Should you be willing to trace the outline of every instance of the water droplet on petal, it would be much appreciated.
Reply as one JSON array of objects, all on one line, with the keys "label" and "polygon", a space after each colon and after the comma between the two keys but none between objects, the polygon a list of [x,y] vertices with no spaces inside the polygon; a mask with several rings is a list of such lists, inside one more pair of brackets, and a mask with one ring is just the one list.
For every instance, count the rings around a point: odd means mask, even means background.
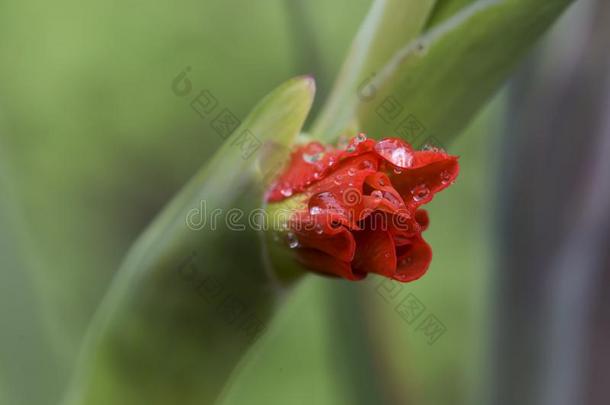
[{"label": "water droplet on petal", "polygon": [[350,152],[354,152],[356,149],[357,148],[353,145],[349,145],[351,146],[347,147],[346,151],[352,153]]},{"label": "water droplet on petal", "polygon": [[385,186],[386,184],[384,179],[380,178],[378,181],[378,184],[381,186]]},{"label": "water droplet on petal", "polygon": [[322,213],[322,208],[318,206],[314,206],[310,207],[309,211],[311,215],[318,215]]},{"label": "water droplet on petal", "polygon": [[378,202],[379,201],[383,198],[383,193],[379,190],[374,190],[371,194],[371,195],[374,199],[374,200]]},{"label": "water droplet on petal", "polygon": [[313,177],[316,180],[320,179],[321,175],[320,172],[314,172]]},{"label": "water droplet on petal", "polygon": [[395,168],[393,169],[395,170],[393,170],[395,174],[400,175],[402,173],[402,169],[401,169],[397,167]]},{"label": "water droplet on petal", "polygon": [[290,197],[292,194],[292,187],[286,186],[282,188],[280,191],[280,195],[281,194],[285,197]]},{"label": "water droplet on petal", "polygon": [[445,170],[440,173],[441,183],[445,185],[449,183],[451,180],[451,175],[449,171]]},{"label": "water droplet on petal", "polygon": [[444,149],[443,149],[431,144],[425,144],[420,148],[424,151],[437,152],[444,152]]},{"label": "water droplet on petal", "polygon": [[382,192],[383,198],[385,199],[395,206],[398,207],[402,206],[403,204],[402,200],[398,198],[394,195],[391,193],[387,191],[383,191],[385,192]]},{"label": "water droplet on petal", "polygon": [[354,176],[356,173],[356,169],[352,167],[350,167],[347,172],[348,175],[350,176]]},{"label": "water droplet on petal", "polygon": [[336,175],[333,181],[336,185],[341,185],[343,180],[343,176],[341,175]]},{"label": "water droplet on petal", "polygon": [[359,166],[361,170],[362,169],[369,169],[373,168],[373,164],[372,162],[368,160],[365,160],[361,162]]},{"label": "water droplet on petal", "polygon": [[429,196],[430,192],[429,188],[424,184],[420,184],[422,185],[417,186],[411,190],[412,195],[415,202],[419,202],[425,199]]},{"label": "water droplet on petal", "polygon": [[320,153],[310,154],[304,153],[302,156],[304,161],[312,164],[318,161],[323,158],[324,153],[322,152],[318,152]]},{"label": "water droplet on petal", "polygon": [[[394,238],[395,244],[399,245],[403,245],[409,243],[409,238],[403,235],[398,234],[394,236]],[[403,229],[406,231],[409,229],[405,229]],[[402,227],[404,228],[404,226]]]},{"label": "water droplet on petal", "polygon": [[360,143],[366,141],[367,137],[364,133],[359,133],[356,137],[355,139],[356,143]]},{"label": "water droplet on petal", "polygon": [[299,242],[297,237],[294,233],[290,232],[287,234],[287,238],[288,242],[290,248],[296,248],[299,246]]},{"label": "water droplet on petal", "polygon": [[398,139],[389,138],[380,141],[375,145],[375,149],[378,154],[395,166],[402,168],[409,168],[413,159],[413,154],[408,144]]},{"label": "water droplet on petal", "polygon": [[320,234],[322,234],[324,230],[322,225],[318,223],[319,224],[316,224],[314,229],[315,229],[316,234],[322,235]]}]

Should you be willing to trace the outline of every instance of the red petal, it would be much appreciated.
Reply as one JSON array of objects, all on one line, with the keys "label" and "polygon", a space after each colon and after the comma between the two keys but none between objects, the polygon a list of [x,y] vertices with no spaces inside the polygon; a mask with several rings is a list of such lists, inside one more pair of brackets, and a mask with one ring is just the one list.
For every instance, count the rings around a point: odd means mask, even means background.
[{"label": "red petal", "polygon": [[387,175],[381,172],[377,172],[366,177],[367,194],[369,194],[373,197],[379,198],[388,204],[381,205],[381,209],[388,207],[388,212],[394,212],[405,207],[403,200],[399,193],[394,188],[390,180]]},{"label": "red petal", "polygon": [[332,213],[340,218],[340,223],[354,229],[358,229],[357,223],[364,208],[363,199],[363,185],[366,178],[377,171],[377,162],[372,154],[364,154],[344,161],[325,178],[315,184],[308,190],[312,195],[309,202],[310,213],[313,209],[322,214]]},{"label": "red petal", "polygon": [[415,219],[420,226],[421,232],[425,231],[428,227],[429,223],[429,217],[427,211],[422,209],[418,209],[415,213]]},{"label": "red petal", "polygon": [[431,201],[435,193],[439,192],[453,183],[459,172],[459,166],[457,157],[440,152],[416,152],[413,167],[391,175],[392,184],[404,200],[406,204],[415,207],[420,206]]},{"label": "red petal", "polygon": [[371,272],[391,277],[396,268],[396,254],[393,239],[388,231],[378,230],[365,230],[355,232],[356,246],[356,252],[352,266],[355,270],[363,272]]},{"label": "red petal", "polygon": [[292,153],[288,166],[269,191],[267,195],[267,200],[271,202],[280,201],[293,195],[301,192],[313,183],[321,179],[328,173],[332,166],[338,162],[341,151],[332,150],[328,150],[318,142],[312,142],[299,147]]},{"label": "red petal", "polygon": [[312,249],[299,249],[297,252],[297,260],[312,270],[325,274],[339,277],[354,281],[363,279],[367,275],[364,273],[353,271],[349,262],[342,261],[325,253]]},{"label": "red petal", "polygon": [[407,282],[415,280],[421,277],[426,273],[432,258],[432,252],[429,246],[422,238],[419,237],[414,239],[412,243],[404,247],[398,248],[398,255],[396,271],[391,277],[402,282]]},{"label": "red petal", "polygon": [[295,233],[302,248],[313,248],[333,256],[340,260],[349,262],[353,259],[356,247],[355,239],[351,232],[345,227],[333,227],[330,222],[326,222],[327,218],[323,216],[319,218],[311,218],[291,224],[291,228]]}]

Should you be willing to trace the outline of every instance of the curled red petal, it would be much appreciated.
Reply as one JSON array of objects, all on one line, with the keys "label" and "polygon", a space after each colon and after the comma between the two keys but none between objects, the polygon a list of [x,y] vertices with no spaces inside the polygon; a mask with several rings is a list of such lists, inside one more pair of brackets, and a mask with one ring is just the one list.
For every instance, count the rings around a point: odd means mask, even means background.
[{"label": "curled red petal", "polygon": [[355,232],[356,246],[356,252],[352,266],[356,271],[367,273],[371,272],[390,277],[394,274],[396,267],[396,254],[393,239],[388,231],[380,230],[364,230]]},{"label": "curled red petal", "polygon": [[350,231],[343,227],[337,227],[333,226],[331,217],[320,216],[319,218],[315,218],[310,217],[305,220],[300,220],[292,225],[291,228],[296,235],[299,245],[304,248],[312,248],[328,254],[342,261],[350,262],[353,259],[356,247],[354,237]]},{"label": "curled red petal", "polygon": [[415,238],[411,243],[402,247],[398,248],[398,254],[396,271],[392,276],[392,278],[398,281],[405,282],[413,281],[423,276],[426,272],[430,264],[432,257],[432,251],[428,244],[421,238]]},{"label": "curled red petal", "polygon": [[296,254],[297,260],[312,270],[321,273],[331,276],[339,277],[354,281],[360,280],[366,277],[366,273],[356,271],[352,270],[352,265],[348,262],[342,261],[330,255],[314,249],[299,249]]},{"label": "curled red petal", "polygon": [[267,194],[267,200],[271,202],[280,201],[291,196],[302,192],[312,184],[323,178],[338,161],[341,151],[333,150],[328,150],[323,145],[318,142],[312,142],[298,147],[291,155],[287,168],[275,182]]},{"label": "curled red petal", "polygon": [[418,224],[420,227],[421,231],[425,231],[428,227],[429,223],[429,217],[427,211],[422,209],[419,209],[415,211],[415,219]]},{"label": "curled red petal", "polygon": [[340,163],[328,176],[312,186],[308,191],[311,195],[308,205],[309,211],[321,214],[332,213],[338,215],[340,223],[354,229],[358,228],[357,222],[362,216],[362,211],[365,207],[363,203],[363,189],[366,178],[377,171],[377,161],[369,154],[363,154]]},{"label": "curled red petal", "polygon": [[416,155],[422,153],[425,156],[416,158],[416,164],[411,168],[390,175],[392,184],[401,196],[405,203],[414,207],[418,207],[426,203],[430,202],[435,194],[452,184],[455,180],[459,172],[459,168],[457,157],[440,152],[416,152]]}]

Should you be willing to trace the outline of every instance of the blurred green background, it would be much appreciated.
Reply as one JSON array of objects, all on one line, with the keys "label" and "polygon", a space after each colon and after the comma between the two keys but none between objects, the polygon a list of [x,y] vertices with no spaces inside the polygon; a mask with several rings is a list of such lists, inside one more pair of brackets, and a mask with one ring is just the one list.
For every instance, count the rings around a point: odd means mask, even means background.
[{"label": "blurred green background", "polygon": [[[174,2],[82,2],[61,0],[51,3],[40,1],[0,2],[0,291],[0,403],[10,405],[58,403],[71,374],[86,327],[128,248],[150,220],[222,143],[221,137],[170,88],[175,77],[187,67],[194,90],[208,89],[221,105],[242,118],[269,89],[298,74],[314,74],[318,87],[313,116],[328,93],[352,39],[371,4],[366,0],[304,1],[269,0],[264,2],[207,0]],[[459,181],[430,204],[431,226],[426,235],[436,254],[428,274],[418,282],[399,287],[402,298],[411,292],[447,330],[432,345],[416,323],[406,323],[380,293],[380,278],[371,277],[361,283],[337,286],[338,281],[312,276],[299,285],[278,316],[234,374],[221,404],[352,404],[357,391],[360,403],[468,404],[483,403],[489,389],[493,290],[497,266],[493,265],[496,190],[502,150],[498,145],[509,120],[507,91],[501,91],[448,150],[462,157]],[[577,8],[569,11],[523,69],[534,69],[549,52],[569,52],[562,38],[588,21]],[[341,294],[358,295],[357,305],[344,307]],[[350,349],[346,336],[357,341],[351,354]]]}]

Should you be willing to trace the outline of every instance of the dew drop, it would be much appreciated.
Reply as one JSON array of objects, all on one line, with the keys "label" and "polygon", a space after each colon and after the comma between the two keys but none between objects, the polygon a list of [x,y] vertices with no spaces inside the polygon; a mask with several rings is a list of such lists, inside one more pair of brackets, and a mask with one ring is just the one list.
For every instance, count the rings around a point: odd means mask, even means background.
[{"label": "dew drop", "polygon": [[359,166],[361,168],[359,169],[364,169],[364,170],[373,168],[373,166],[372,162],[368,160],[365,160],[361,162]]},{"label": "dew drop", "polygon": [[389,138],[378,142],[375,146],[376,152],[385,159],[394,165],[400,168],[409,168],[414,157],[409,145],[398,139]]},{"label": "dew drop", "polygon": [[398,198],[391,193],[386,191],[385,190],[382,194],[384,199],[385,199],[395,206],[398,207],[399,207],[403,204],[401,199]]},{"label": "dew drop", "polygon": [[290,248],[296,248],[299,246],[299,242],[298,239],[294,233],[290,232],[287,234],[287,238],[288,242]]},{"label": "dew drop", "polygon": [[302,156],[302,157],[305,162],[313,164],[313,163],[317,162],[322,158],[324,154],[323,152],[318,152],[320,153],[310,154],[304,153]]},{"label": "dew drop", "polygon": [[381,186],[385,186],[386,184],[384,179],[380,178],[378,181],[378,184]]},{"label": "dew drop", "polygon": [[285,197],[290,197],[293,193],[293,191],[291,187],[283,187],[280,191],[281,195]]},{"label": "dew drop", "polygon": [[355,139],[356,143],[360,143],[366,141],[367,137],[364,133],[359,133],[356,137]]},{"label": "dew drop", "polygon": [[311,215],[318,215],[322,213],[322,208],[318,206],[314,206],[310,207],[309,211]]},{"label": "dew drop", "polygon": [[316,234],[320,235],[322,234],[324,230],[322,225],[318,223],[318,224],[315,225],[314,229]]},{"label": "dew drop", "polygon": [[371,194],[371,195],[377,202],[381,200],[383,197],[383,193],[379,190],[374,190]]},{"label": "dew drop", "polygon": [[402,173],[402,169],[398,168],[397,166],[396,168],[394,168],[393,172],[398,175],[400,175]]},{"label": "dew drop", "polygon": [[356,173],[356,169],[352,167],[350,167],[347,172],[348,175],[350,176],[354,176]]},{"label": "dew drop", "polygon": [[444,152],[444,149],[438,147],[431,144],[425,144],[420,148],[424,151],[437,152]]},{"label": "dew drop", "polygon": [[451,174],[446,170],[445,170],[440,173],[441,183],[445,185],[449,183],[451,180]]},{"label": "dew drop", "polygon": [[420,184],[422,185],[417,186],[411,190],[412,195],[415,202],[419,202],[423,200],[429,196],[430,192],[429,188],[424,184]]},{"label": "dew drop", "polygon": [[341,185],[343,181],[343,176],[341,175],[336,175],[333,181],[336,185]]},{"label": "dew drop", "polygon": [[314,172],[313,177],[316,180],[320,179],[321,175],[320,172]]}]

